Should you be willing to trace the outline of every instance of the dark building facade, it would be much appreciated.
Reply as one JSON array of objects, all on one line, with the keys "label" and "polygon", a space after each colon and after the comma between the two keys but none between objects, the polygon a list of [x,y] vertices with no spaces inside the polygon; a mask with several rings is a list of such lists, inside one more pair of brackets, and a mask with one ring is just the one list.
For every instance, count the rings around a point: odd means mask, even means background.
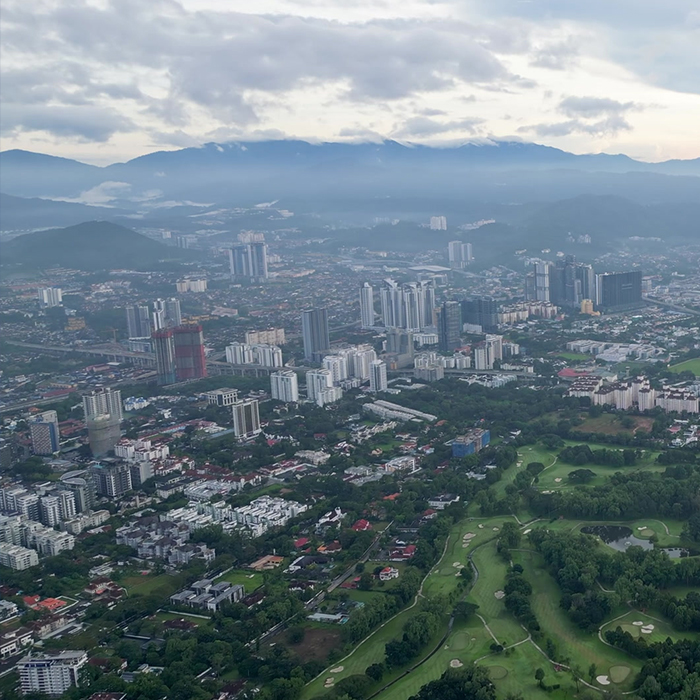
[{"label": "dark building facade", "polygon": [[625,309],[640,305],[642,301],[642,271],[637,271],[619,273],[604,273],[596,276],[596,303],[599,308],[606,310]]},{"label": "dark building facade", "polygon": [[320,362],[324,354],[327,354],[330,348],[328,317],[326,308],[318,308],[302,311],[302,331],[304,350],[304,356],[306,360]]},{"label": "dark building facade", "polygon": [[491,331],[496,329],[498,324],[498,304],[494,299],[483,297],[482,298],[466,299],[461,302],[462,322],[469,324],[481,326],[486,331]]},{"label": "dark building facade", "polygon": [[438,328],[439,350],[442,352],[449,352],[460,346],[461,342],[461,330],[462,322],[461,307],[459,301],[445,301],[438,310]]},{"label": "dark building facade", "polygon": [[202,326],[198,324],[178,326],[173,329],[174,352],[175,358],[175,373],[177,381],[203,378],[207,376]]}]

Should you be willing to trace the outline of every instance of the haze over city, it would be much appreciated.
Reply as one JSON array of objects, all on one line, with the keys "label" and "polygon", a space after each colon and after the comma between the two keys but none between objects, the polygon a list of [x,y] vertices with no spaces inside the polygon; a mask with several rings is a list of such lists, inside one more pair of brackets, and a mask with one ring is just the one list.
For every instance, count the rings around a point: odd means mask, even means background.
[{"label": "haze over city", "polygon": [[700,59],[700,9],[691,0],[452,1],[180,0],[4,0],[0,25],[0,698],[8,700],[692,700],[700,698]]}]

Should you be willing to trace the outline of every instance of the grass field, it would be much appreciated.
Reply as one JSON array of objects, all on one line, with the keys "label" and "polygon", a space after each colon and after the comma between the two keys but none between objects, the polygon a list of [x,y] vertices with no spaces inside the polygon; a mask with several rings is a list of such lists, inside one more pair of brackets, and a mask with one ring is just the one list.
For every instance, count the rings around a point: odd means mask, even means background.
[{"label": "grass field", "polygon": [[[661,619],[656,615],[652,617],[644,613],[637,611],[630,611],[621,618],[610,622],[601,629],[603,633],[609,630],[614,630],[619,626],[625,631],[630,633],[634,638],[644,637],[648,643],[663,642],[669,637],[674,641],[681,638],[695,640],[699,637],[698,633],[685,631],[681,633],[677,632],[668,622]],[[645,625],[653,625],[653,631],[650,633],[642,633],[642,625],[633,625],[634,621],[641,622]]]},{"label": "grass field", "polygon": [[634,422],[634,426],[630,428],[623,427],[620,419],[621,415],[606,413],[594,418],[586,418],[582,424],[573,428],[574,431],[585,433],[596,433],[612,435],[631,435],[639,431],[650,431],[653,425],[653,418],[637,416],[631,418]]},{"label": "grass field", "polygon": [[235,585],[243,585],[247,595],[263,584],[263,574],[258,572],[254,572],[247,570],[238,570],[234,569],[226,573],[222,577],[215,579],[218,581],[227,581]]},{"label": "grass field", "polygon": [[473,555],[473,560],[479,572],[479,576],[468,597],[469,601],[479,605],[478,614],[485,618],[493,634],[504,647],[523,640],[528,635],[515,619],[505,608],[503,600],[498,600],[494,595],[495,591],[502,591],[509,567],[496,550],[496,541],[487,544],[475,551]]},{"label": "grass field", "polygon": [[174,593],[181,588],[184,583],[184,576],[180,574],[173,575],[169,574],[161,574],[156,576],[149,574],[128,577],[123,579],[119,582],[127,591],[129,596],[138,595],[145,596],[153,594],[164,596],[168,596]]},{"label": "grass field", "polygon": [[685,371],[689,371],[693,372],[696,376],[700,376],[700,358],[695,358],[678,364],[670,367],[670,371],[677,373]]},{"label": "grass field", "polygon": [[546,635],[552,638],[558,649],[559,656],[569,658],[585,670],[594,662],[597,666],[599,674],[608,674],[611,666],[629,666],[632,670],[626,683],[630,684],[633,677],[641,666],[641,662],[630,657],[623,652],[608,646],[601,641],[596,634],[583,631],[571,622],[564,611],[559,605],[561,595],[559,587],[546,570],[542,558],[537,552],[513,552],[513,560],[522,565],[533,587],[531,602],[533,611]]},{"label": "grass field", "polygon": [[579,353],[564,351],[566,352],[562,352],[556,353],[555,357],[559,357],[567,360],[574,361],[583,361],[592,360],[595,358],[591,355],[588,355]]}]

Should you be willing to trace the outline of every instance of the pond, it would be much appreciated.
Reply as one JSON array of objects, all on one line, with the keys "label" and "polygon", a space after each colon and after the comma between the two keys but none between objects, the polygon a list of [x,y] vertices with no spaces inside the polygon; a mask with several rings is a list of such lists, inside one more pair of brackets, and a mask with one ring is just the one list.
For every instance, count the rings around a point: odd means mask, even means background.
[{"label": "pond", "polygon": [[[642,549],[649,550],[653,549],[653,544],[647,539],[643,539],[635,536],[629,527],[618,525],[594,525],[581,528],[582,533],[598,536],[605,544],[618,551],[625,551],[631,546],[640,546]],[[661,548],[671,559],[681,558],[696,554],[687,549],[677,547],[673,548]]]},{"label": "pond", "polygon": [[586,534],[596,535],[605,543],[612,548],[618,551],[626,551],[629,547],[634,545],[639,546],[646,550],[653,549],[653,545],[649,540],[636,537],[633,532],[629,527],[616,525],[595,525],[583,527],[580,531]]}]

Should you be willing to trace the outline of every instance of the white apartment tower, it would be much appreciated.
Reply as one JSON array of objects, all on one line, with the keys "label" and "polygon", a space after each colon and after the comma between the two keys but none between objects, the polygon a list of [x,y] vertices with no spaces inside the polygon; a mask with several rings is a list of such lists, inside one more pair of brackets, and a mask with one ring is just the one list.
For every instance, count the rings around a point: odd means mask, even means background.
[{"label": "white apartment tower", "polygon": [[291,370],[281,370],[270,375],[271,383],[271,395],[273,399],[287,403],[297,403],[299,399],[298,381],[296,373]]},{"label": "white apartment tower", "polygon": [[388,387],[387,374],[387,368],[385,362],[378,360],[376,360],[370,363],[370,391],[374,393],[385,391]]},{"label": "white apartment tower", "polygon": [[255,399],[245,399],[237,401],[233,404],[232,408],[234,427],[234,433],[237,438],[250,438],[255,436],[262,432],[260,424],[259,411],[259,402]]},{"label": "white apartment tower", "polygon": [[364,329],[368,329],[374,326],[375,313],[374,308],[374,291],[372,286],[366,282],[360,289],[360,307],[361,327]]}]

